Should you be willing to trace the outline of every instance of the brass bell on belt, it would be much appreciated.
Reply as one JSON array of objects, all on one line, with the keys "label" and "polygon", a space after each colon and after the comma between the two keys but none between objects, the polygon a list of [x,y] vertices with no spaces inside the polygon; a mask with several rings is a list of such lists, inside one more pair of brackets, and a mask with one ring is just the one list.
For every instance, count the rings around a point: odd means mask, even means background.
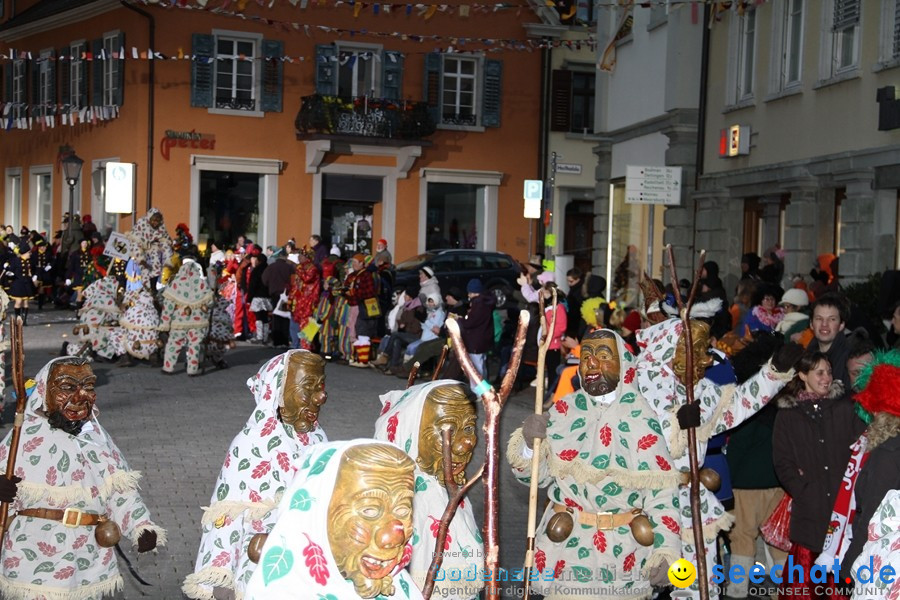
[{"label": "brass bell on belt", "polygon": [[568,510],[563,512],[559,512],[551,516],[546,525],[546,533],[549,539],[555,543],[561,542],[569,538],[574,526],[574,520],[572,514]]},{"label": "brass bell on belt", "polygon": [[100,547],[107,548],[113,547],[121,540],[121,533],[117,524],[111,520],[103,519],[96,527],[94,532],[95,540]]},{"label": "brass bell on belt", "polygon": [[708,490],[714,493],[720,489],[722,484],[720,475],[713,469],[709,468],[704,468],[699,471],[699,480]]},{"label": "brass bell on belt", "polygon": [[642,514],[634,517],[630,524],[632,535],[639,544],[646,547],[654,545],[654,535],[652,525],[647,516]]},{"label": "brass bell on belt", "polygon": [[268,534],[262,533],[258,533],[251,537],[247,550],[247,555],[250,561],[257,564],[261,555],[262,549],[267,539]]}]

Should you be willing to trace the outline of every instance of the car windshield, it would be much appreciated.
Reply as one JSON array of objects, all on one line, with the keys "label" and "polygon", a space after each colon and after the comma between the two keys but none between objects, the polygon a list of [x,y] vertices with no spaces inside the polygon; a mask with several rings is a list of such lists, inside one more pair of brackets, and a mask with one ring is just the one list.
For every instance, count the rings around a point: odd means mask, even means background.
[{"label": "car windshield", "polygon": [[433,253],[424,253],[408,259],[398,264],[396,267],[397,271],[415,270],[431,259],[435,256]]}]

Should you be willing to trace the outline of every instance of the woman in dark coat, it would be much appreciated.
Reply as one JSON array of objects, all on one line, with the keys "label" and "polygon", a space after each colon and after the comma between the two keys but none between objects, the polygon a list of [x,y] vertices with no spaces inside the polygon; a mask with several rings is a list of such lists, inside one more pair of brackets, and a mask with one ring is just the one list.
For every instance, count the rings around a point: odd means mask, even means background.
[{"label": "woman in dark coat", "polygon": [[76,293],[76,304],[80,305],[82,301],[83,290],[92,283],[101,277],[95,265],[94,257],[90,251],[90,240],[80,240],[79,249],[69,254],[67,274],[67,282]]},{"label": "woman in dark coat", "polygon": [[777,477],[793,500],[790,519],[790,539],[792,543],[789,559],[804,569],[804,583],[800,584],[797,579],[783,584],[781,592],[803,600],[829,596],[814,593],[815,585],[810,583],[810,572],[824,545],[827,528],[834,504],[850,455],[850,446],[864,430],[864,423],[856,416],[853,403],[845,397],[842,381],[833,379],[830,364],[825,354],[817,352],[805,355],[795,367],[797,374],[781,393],[773,436],[773,456]]},{"label": "woman in dark coat", "polygon": [[31,247],[23,240],[14,250],[9,257],[9,265],[8,269],[12,274],[12,281],[10,286],[9,297],[14,300],[15,314],[23,317],[23,325],[27,325],[28,307],[29,300],[35,296],[35,278],[31,266]]}]

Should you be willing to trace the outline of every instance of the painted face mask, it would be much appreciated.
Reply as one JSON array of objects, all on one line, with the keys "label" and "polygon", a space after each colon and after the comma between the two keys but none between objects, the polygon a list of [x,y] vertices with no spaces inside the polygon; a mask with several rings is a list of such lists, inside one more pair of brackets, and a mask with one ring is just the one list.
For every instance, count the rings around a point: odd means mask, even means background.
[{"label": "painted face mask", "polygon": [[91,418],[96,399],[95,387],[96,377],[88,364],[81,365],[61,363],[53,366],[49,377],[46,407],[47,416],[52,425],[74,435],[79,433],[83,424]]},{"label": "painted face mask", "polygon": [[328,511],[328,537],[334,559],[342,576],[352,583],[357,593],[363,598],[373,598],[379,595],[391,596],[395,592],[392,573],[401,562],[406,544],[413,534],[412,509],[414,490],[413,461],[398,448],[375,444],[352,447],[342,457]]},{"label": "painted face mask", "polygon": [[580,358],[579,371],[583,389],[590,395],[595,397],[607,394],[615,390],[619,382],[621,365],[616,341],[614,337],[588,338],[582,341]]},{"label": "painted face mask", "polygon": [[[693,379],[694,385],[703,378],[706,370],[712,363],[712,357],[709,353],[709,338],[710,326],[702,321],[690,320],[692,341]],[[678,339],[672,364],[672,370],[681,382],[685,382],[687,369],[686,364],[686,337],[683,331]]]},{"label": "painted face mask", "polygon": [[443,386],[434,389],[428,395],[423,407],[418,444],[417,464],[426,473],[434,477],[444,486],[444,481],[441,431],[446,425],[451,428],[452,473],[454,481],[460,485],[465,483],[465,469],[471,460],[474,448],[477,442],[475,408],[469,400],[462,386]]},{"label": "painted face mask", "polygon": [[295,352],[290,355],[285,375],[284,389],[282,400],[283,404],[279,408],[279,414],[281,419],[285,424],[293,427],[297,433],[309,433],[315,428],[320,408],[327,400],[325,389],[324,360],[317,355],[306,352]]}]

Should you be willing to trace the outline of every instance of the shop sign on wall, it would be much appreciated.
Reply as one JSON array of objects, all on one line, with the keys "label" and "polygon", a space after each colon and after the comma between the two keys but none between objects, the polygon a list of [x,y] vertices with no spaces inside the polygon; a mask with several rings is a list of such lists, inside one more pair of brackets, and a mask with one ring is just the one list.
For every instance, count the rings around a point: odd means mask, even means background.
[{"label": "shop sign on wall", "polygon": [[183,148],[215,150],[215,138],[214,134],[209,134],[199,133],[194,130],[188,131],[182,131],[166,130],[165,134],[160,143],[160,151],[162,156],[165,160],[169,160],[170,156],[170,150],[173,148]]}]

